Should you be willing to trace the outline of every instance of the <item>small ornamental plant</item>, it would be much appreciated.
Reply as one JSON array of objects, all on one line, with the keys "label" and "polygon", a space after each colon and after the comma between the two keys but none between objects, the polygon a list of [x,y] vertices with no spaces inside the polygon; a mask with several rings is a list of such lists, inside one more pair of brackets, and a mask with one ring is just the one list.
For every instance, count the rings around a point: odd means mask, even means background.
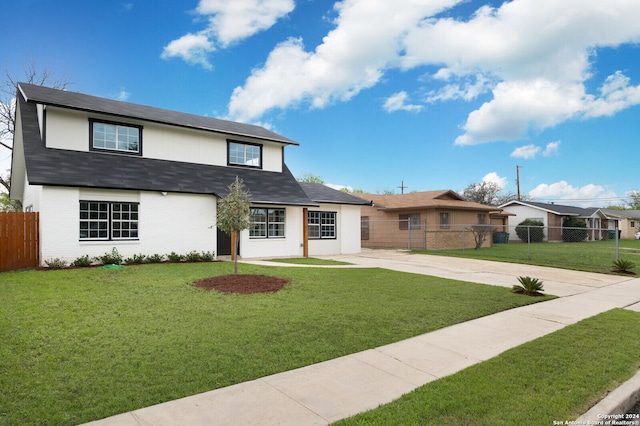
[{"label": "small ornamental plant", "polygon": [[615,272],[627,274],[635,274],[633,271],[635,265],[632,261],[625,259],[618,259],[613,262],[613,272]]},{"label": "small ornamental plant", "polygon": [[513,292],[530,296],[541,296],[543,289],[543,282],[536,278],[527,277],[518,277],[519,284],[513,286],[512,289]]}]

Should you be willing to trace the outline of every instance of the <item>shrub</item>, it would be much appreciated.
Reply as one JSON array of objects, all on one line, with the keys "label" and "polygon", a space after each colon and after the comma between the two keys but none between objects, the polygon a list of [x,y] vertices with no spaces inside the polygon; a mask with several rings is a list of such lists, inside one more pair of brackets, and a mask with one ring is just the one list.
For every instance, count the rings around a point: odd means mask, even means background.
[{"label": "shrub", "polygon": [[562,235],[563,241],[568,242],[578,242],[582,241],[586,239],[588,234],[587,227],[585,220],[579,218],[571,217],[565,219],[563,224]]},{"label": "shrub", "polygon": [[524,242],[540,242],[544,240],[544,226],[543,222],[529,219],[526,219],[519,224],[515,229],[517,236]]},{"label": "shrub", "polygon": [[68,263],[64,260],[59,258],[55,258],[51,259],[45,260],[45,263],[49,268],[54,269],[61,269],[66,267]]},{"label": "shrub", "polygon": [[141,264],[146,263],[147,259],[146,255],[140,254],[135,254],[130,258],[125,259],[125,263],[130,264]]},{"label": "shrub", "polygon": [[113,247],[111,253],[108,252],[101,256],[96,257],[103,263],[108,264],[121,265],[122,261],[122,257],[119,253],[116,247]]},{"label": "shrub", "polygon": [[167,255],[168,260],[171,262],[181,262],[184,258],[184,256],[180,254],[178,254],[172,251],[171,253]]},{"label": "shrub", "polygon": [[634,263],[632,261],[625,259],[618,259],[613,262],[614,270],[614,271],[618,272],[631,273],[634,267]]},{"label": "shrub", "polygon": [[86,255],[76,258],[72,263],[72,265],[78,267],[86,267],[91,266],[93,260],[94,259],[87,255]]},{"label": "shrub", "polygon": [[516,293],[524,294],[529,296],[540,295],[543,290],[543,282],[536,278],[526,277],[517,277],[520,284],[512,286],[512,290]]},{"label": "shrub", "polygon": [[147,259],[146,259],[148,263],[159,263],[163,261],[164,259],[164,255],[156,254],[151,255],[147,256]]},{"label": "shrub", "polygon": [[215,258],[215,252],[209,251],[205,252],[203,251],[200,256],[201,260],[204,261],[213,261]]},{"label": "shrub", "polygon": [[191,262],[197,262],[201,261],[201,256],[197,251],[193,250],[185,255],[184,257],[186,261]]}]

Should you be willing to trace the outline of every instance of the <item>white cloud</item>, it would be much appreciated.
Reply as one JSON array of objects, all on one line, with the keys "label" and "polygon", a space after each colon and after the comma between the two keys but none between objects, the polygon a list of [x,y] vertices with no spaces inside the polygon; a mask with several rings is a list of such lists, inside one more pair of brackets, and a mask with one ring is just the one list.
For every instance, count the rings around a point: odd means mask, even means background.
[{"label": "white cloud", "polygon": [[200,0],[195,13],[208,21],[208,26],[196,34],[190,33],[170,42],[163,50],[161,57],[167,59],[178,56],[190,64],[200,64],[206,69],[211,69],[212,67],[207,58],[208,54],[216,50],[216,46],[225,48],[232,44],[247,38],[274,25],[278,20],[292,11],[295,5],[293,0]]},{"label": "white cloud", "polygon": [[123,88],[121,88],[119,92],[116,93],[109,96],[110,98],[121,101],[125,101],[129,99],[131,93],[127,91]]},{"label": "white cloud", "polygon": [[215,47],[205,34],[187,34],[177,39],[172,41],[165,47],[161,56],[162,59],[167,59],[175,57],[180,57],[186,62],[192,65],[199,64],[206,69],[213,69],[207,58],[208,53],[215,51]]},{"label": "white cloud", "polygon": [[517,148],[511,153],[511,157],[517,158],[530,159],[534,158],[540,151],[540,147],[531,144]]},{"label": "white cloud", "polygon": [[561,141],[557,141],[555,142],[551,142],[547,144],[545,149],[543,152],[543,156],[550,156],[558,153],[560,142]]},{"label": "white cloud", "polygon": [[[314,108],[322,108],[334,102],[347,101],[360,92],[379,83],[390,68],[406,70],[422,67],[437,67],[431,82],[440,85],[426,95],[425,103],[455,100],[471,101],[482,94],[491,98],[469,114],[455,143],[461,145],[522,139],[529,132],[549,128],[570,119],[609,115],[640,102],[640,86],[634,86],[624,74],[617,72],[607,78],[598,93],[587,93],[585,83],[592,78],[591,68],[597,48],[639,42],[640,34],[637,18],[640,14],[640,3],[636,0],[511,0],[496,8],[484,6],[466,21],[440,17],[441,13],[465,0],[396,0],[344,0],[336,4],[335,28],[325,36],[322,43],[309,51],[304,49],[302,40],[292,39],[275,46],[262,67],[255,69],[242,86],[235,89],[229,103],[229,116],[244,120],[254,120],[274,108],[284,109],[306,104]],[[284,88],[281,81],[290,82]]]},{"label": "white cloud", "polygon": [[423,106],[419,105],[411,104],[406,103],[408,96],[405,91],[401,91],[387,98],[383,106],[384,110],[388,112],[403,111],[414,112],[418,112],[422,110]]},{"label": "white cloud", "polygon": [[337,190],[341,190],[346,189],[350,192],[354,191],[352,190],[354,189],[350,186],[337,184],[326,183],[325,186],[327,186],[333,189]]},{"label": "white cloud", "polygon": [[[540,184],[527,194],[534,199],[544,201],[554,200],[555,201],[565,201],[565,204],[580,206],[596,206],[607,202],[617,197],[616,193],[598,185],[592,184],[588,184],[581,187],[575,187],[563,180],[558,182],[550,184]],[[597,201],[602,198],[602,202]]]},{"label": "white cloud", "polygon": [[483,177],[482,182],[493,183],[497,185],[500,190],[503,190],[506,186],[508,182],[508,178],[499,176],[496,172],[490,172]]},{"label": "white cloud", "polygon": [[290,13],[295,7],[293,0],[201,0],[196,10],[200,14],[209,18],[209,26],[206,32],[213,34],[222,47],[226,47],[234,42],[245,39],[274,25],[278,19]]},{"label": "white cloud", "polygon": [[323,42],[311,52],[306,52],[301,39],[291,39],[276,46],[269,55],[263,67],[255,70],[242,87],[234,89],[229,105],[229,114],[231,118],[242,121],[250,121],[258,118],[270,109],[294,107],[305,101],[313,108],[322,108],[336,101],[347,101],[364,89],[374,86],[378,83],[388,67],[397,66],[403,39],[409,29],[416,28],[424,16],[430,16],[455,4],[461,0],[438,0],[427,2],[419,0],[345,0],[334,5],[338,15],[335,21],[337,27],[324,37]]}]

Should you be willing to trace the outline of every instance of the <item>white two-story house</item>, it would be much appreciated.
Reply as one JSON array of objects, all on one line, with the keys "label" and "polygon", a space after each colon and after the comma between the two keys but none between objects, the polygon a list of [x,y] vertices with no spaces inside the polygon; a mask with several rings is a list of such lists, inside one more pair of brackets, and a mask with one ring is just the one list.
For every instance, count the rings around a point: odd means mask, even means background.
[{"label": "white two-story house", "polygon": [[284,163],[285,148],[298,143],[261,127],[160,109],[27,84],[19,83],[16,98],[16,124],[12,165],[11,198],[20,202],[25,211],[40,212],[40,260],[59,258],[71,262],[82,255],[99,256],[116,248],[122,256],[211,251],[219,255],[230,254],[230,238],[216,227],[216,203],[227,195],[229,185],[239,176],[251,194],[252,226],[240,234],[240,254],[243,258],[352,253],[360,252],[360,207],[368,201],[319,185],[300,185]]}]

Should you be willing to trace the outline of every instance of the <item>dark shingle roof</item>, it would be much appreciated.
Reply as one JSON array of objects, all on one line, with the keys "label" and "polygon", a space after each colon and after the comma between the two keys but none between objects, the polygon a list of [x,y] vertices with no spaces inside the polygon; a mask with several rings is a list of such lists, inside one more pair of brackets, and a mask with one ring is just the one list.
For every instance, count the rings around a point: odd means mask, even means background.
[{"label": "dark shingle roof", "polygon": [[584,208],[580,207],[563,205],[552,203],[544,203],[528,201],[512,201],[499,207],[506,207],[511,204],[517,204],[529,206],[544,210],[563,216],[590,216],[598,210],[597,208]]},{"label": "dark shingle roof", "polygon": [[317,206],[307,196],[285,165],[282,173],[236,167],[215,166],[145,158],[136,156],[46,148],[40,137],[36,106],[31,102],[25,102],[18,96],[23,138],[24,152],[29,183],[35,185],[45,185],[96,188],[157,191],[211,194],[224,198],[227,194],[229,186],[237,176],[241,178],[252,195],[252,202],[285,205]]},{"label": "dark shingle roof", "polygon": [[24,83],[19,83],[18,87],[26,100],[49,105],[122,117],[134,118],[159,123],[210,131],[239,136],[244,136],[293,145],[300,145],[297,142],[258,126],[179,112],[124,102],[77,93]]},{"label": "dark shingle roof", "polygon": [[317,183],[312,183],[300,182],[299,184],[310,199],[318,203],[339,204],[364,205],[371,205],[371,202],[344,192],[336,190],[325,185]]}]

